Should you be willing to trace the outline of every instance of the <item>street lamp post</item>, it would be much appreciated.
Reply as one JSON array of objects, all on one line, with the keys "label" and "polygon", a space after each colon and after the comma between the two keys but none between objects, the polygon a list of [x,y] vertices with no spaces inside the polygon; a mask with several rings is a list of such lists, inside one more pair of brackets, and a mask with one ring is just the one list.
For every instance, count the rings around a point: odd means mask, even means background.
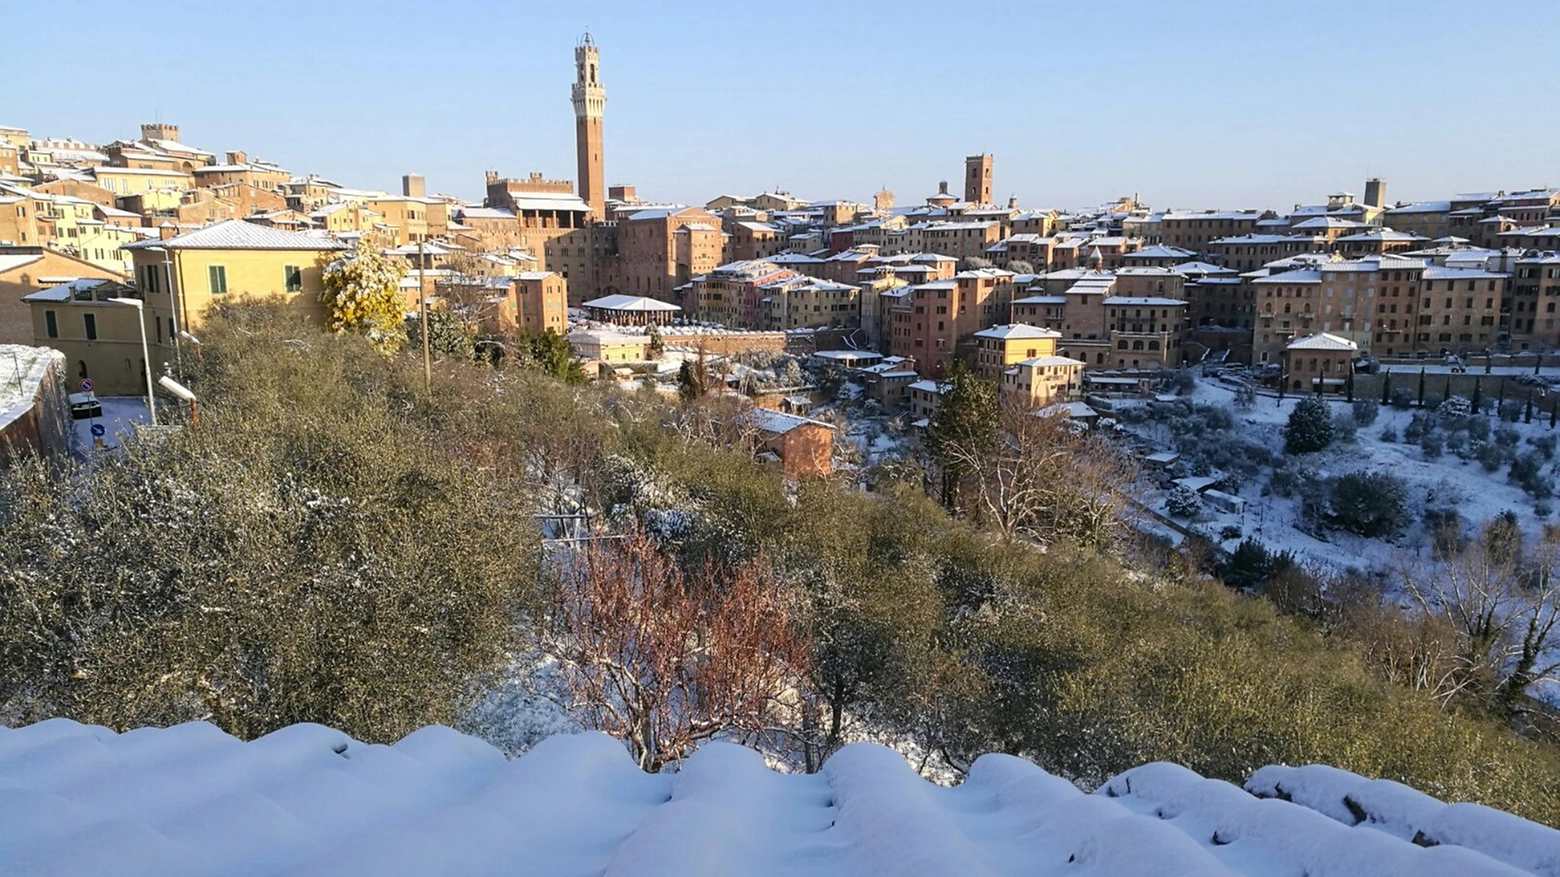
[{"label": "street lamp post", "polygon": [[144,304],[142,300],[122,297],[108,298],[109,302],[131,306],[136,309],[138,322],[140,329],[143,352],[143,363],[145,371],[147,406],[152,426],[157,426],[157,418],[153,390],[152,373],[147,336],[144,320]]}]

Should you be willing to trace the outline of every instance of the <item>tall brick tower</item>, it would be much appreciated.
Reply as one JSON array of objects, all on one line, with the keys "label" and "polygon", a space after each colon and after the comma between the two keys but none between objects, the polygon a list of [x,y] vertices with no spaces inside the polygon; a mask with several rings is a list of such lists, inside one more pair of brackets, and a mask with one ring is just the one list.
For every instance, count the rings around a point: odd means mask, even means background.
[{"label": "tall brick tower", "polygon": [[989,204],[992,200],[993,157],[987,154],[966,157],[965,193],[964,201],[977,204]]},{"label": "tall brick tower", "polygon": [[578,194],[590,207],[594,219],[603,219],[606,190],[604,182],[603,157],[603,132],[602,128],[605,93],[599,77],[599,51],[587,31],[575,49],[576,79],[572,89],[572,101],[575,109],[577,130]]}]

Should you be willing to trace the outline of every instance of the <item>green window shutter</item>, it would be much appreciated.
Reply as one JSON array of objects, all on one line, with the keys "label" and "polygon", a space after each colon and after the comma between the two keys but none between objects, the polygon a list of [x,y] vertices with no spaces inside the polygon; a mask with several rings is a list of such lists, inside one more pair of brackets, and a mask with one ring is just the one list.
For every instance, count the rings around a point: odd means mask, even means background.
[{"label": "green window shutter", "polygon": [[223,294],[227,292],[225,273],[225,266],[221,266],[213,265],[208,267],[211,294]]}]

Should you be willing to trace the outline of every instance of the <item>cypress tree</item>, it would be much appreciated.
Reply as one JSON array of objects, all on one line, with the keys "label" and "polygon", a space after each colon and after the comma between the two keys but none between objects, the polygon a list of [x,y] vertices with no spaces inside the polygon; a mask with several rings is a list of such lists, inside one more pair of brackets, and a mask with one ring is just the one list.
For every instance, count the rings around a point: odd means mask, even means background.
[{"label": "cypress tree", "polygon": [[1527,398],[1524,410],[1524,423],[1531,424],[1532,420],[1532,411],[1533,407],[1531,393]]},{"label": "cypress tree", "polygon": [[1452,387],[1450,377],[1450,375],[1448,375],[1445,386],[1445,389],[1442,397],[1443,401],[1451,398],[1452,394]]},{"label": "cypress tree", "polygon": [[1476,378],[1470,402],[1473,413],[1477,414],[1481,413],[1482,401],[1481,380]]},{"label": "cypress tree", "polygon": [[1346,384],[1345,388],[1347,401],[1352,404],[1354,401],[1354,373],[1351,367],[1346,378]]},{"label": "cypress tree", "polygon": [[1386,371],[1383,376],[1381,405],[1386,406],[1390,401],[1390,396],[1391,382],[1390,371]]},{"label": "cypress tree", "polygon": [[1417,403],[1419,408],[1423,409],[1424,405],[1425,391],[1425,382],[1426,376],[1425,369],[1422,367],[1418,383],[1418,396]]}]

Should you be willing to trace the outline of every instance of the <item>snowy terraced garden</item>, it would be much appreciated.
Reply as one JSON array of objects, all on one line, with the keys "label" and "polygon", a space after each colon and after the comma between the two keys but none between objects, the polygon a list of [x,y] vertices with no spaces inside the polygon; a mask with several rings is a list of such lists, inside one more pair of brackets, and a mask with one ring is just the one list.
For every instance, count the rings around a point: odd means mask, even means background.
[{"label": "snowy terraced garden", "polygon": [[[1428,558],[1430,540],[1423,518],[1427,509],[1455,509],[1467,528],[1476,528],[1505,511],[1512,511],[1528,538],[1537,538],[1546,523],[1560,523],[1560,516],[1540,516],[1534,508],[1545,506],[1508,479],[1509,463],[1490,473],[1475,459],[1463,460],[1450,449],[1431,459],[1419,443],[1402,440],[1419,410],[1380,406],[1374,424],[1359,427],[1351,439],[1337,439],[1325,450],[1287,457],[1284,453],[1284,427],[1301,397],[1259,396],[1250,410],[1237,410],[1234,387],[1200,378],[1189,401],[1228,410],[1234,422],[1227,434],[1213,440],[1257,443],[1271,450],[1274,460],[1253,478],[1231,473],[1223,489],[1245,500],[1244,513],[1224,512],[1205,502],[1195,522],[1183,516],[1173,518],[1211,536],[1228,550],[1245,538],[1255,539],[1272,551],[1291,551],[1299,562],[1330,571],[1350,570],[1394,576]],[[1359,472],[1387,473],[1403,480],[1408,488],[1408,526],[1388,538],[1372,538],[1306,524],[1297,485],[1287,497],[1274,487],[1274,469],[1298,474],[1322,480]],[[1533,423],[1508,423],[1486,415],[1492,438],[1500,427],[1516,434],[1515,452],[1538,452],[1530,440],[1560,435],[1535,413]],[[1178,439],[1169,423],[1126,424],[1126,429],[1160,447],[1173,447]],[[1327,401],[1335,420],[1352,417],[1349,404],[1340,398]],[[1144,498],[1154,509],[1165,513],[1168,491],[1157,491]],[[1546,460],[1542,473],[1552,479],[1552,462]],[[1397,440],[1382,439],[1388,430]]]}]

